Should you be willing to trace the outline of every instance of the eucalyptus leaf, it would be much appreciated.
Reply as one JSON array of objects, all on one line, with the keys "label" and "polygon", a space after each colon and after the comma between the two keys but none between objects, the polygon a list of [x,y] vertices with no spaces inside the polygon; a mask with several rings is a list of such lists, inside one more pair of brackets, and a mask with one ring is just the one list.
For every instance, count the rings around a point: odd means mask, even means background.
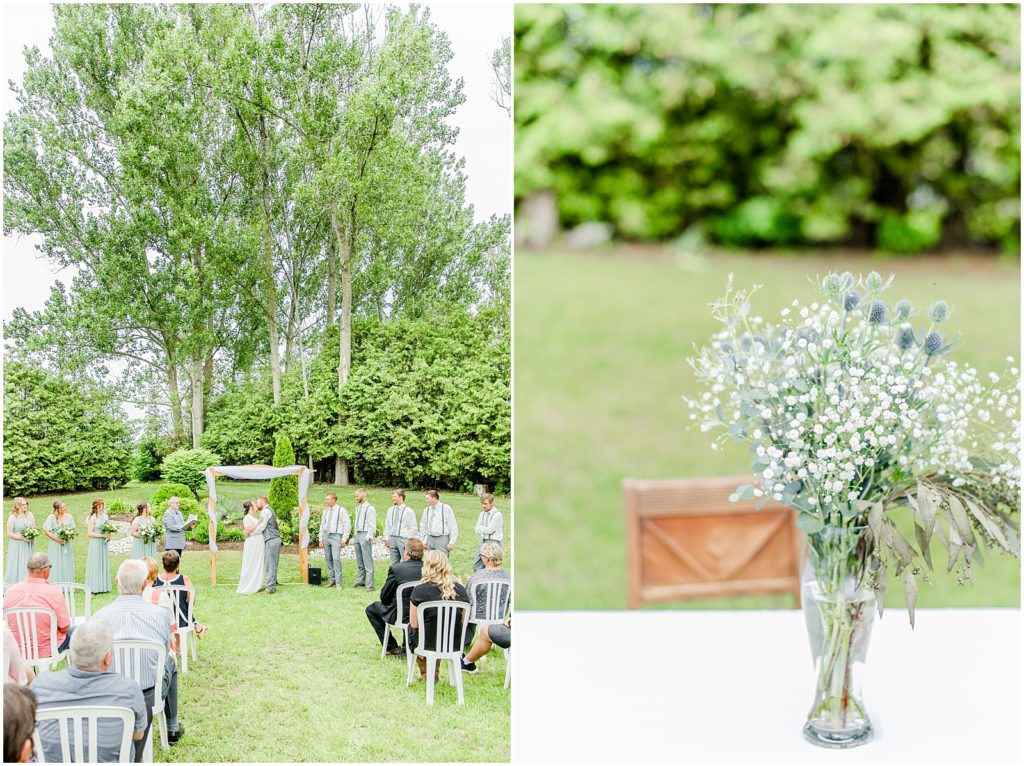
[{"label": "eucalyptus leaf", "polygon": [[904,590],[905,600],[909,615],[911,626],[913,630],[915,619],[915,607],[918,590],[918,584],[912,570],[908,569],[904,575]]},{"label": "eucalyptus leaf", "polygon": [[995,542],[1005,550],[1013,553],[1019,557],[1020,553],[1019,548],[1015,550],[996,522],[981,508],[975,503],[967,498],[963,498],[967,506],[973,516]]},{"label": "eucalyptus leaf", "polygon": [[814,534],[820,531],[824,528],[825,524],[819,517],[805,512],[802,512],[797,515],[796,521],[797,527],[807,534]]},{"label": "eucalyptus leaf", "polygon": [[929,570],[933,570],[929,544],[930,541],[926,531],[920,525],[915,523],[915,535],[923,557]]},{"label": "eucalyptus leaf", "polygon": [[966,512],[960,500],[954,494],[948,494],[947,499],[950,516],[961,539],[964,544],[973,544],[974,540],[973,532],[970,526],[970,522]]}]

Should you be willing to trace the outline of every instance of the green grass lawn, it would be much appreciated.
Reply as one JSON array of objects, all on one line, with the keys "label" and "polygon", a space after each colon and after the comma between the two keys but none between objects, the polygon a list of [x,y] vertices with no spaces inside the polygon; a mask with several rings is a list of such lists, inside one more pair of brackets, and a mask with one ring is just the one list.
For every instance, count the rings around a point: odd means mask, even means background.
[{"label": "green grass lawn", "polygon": [[[977,259],[883,259],[866,256],[716,255],[706,258],[684,257],[650,249],[590,255],[517,253],[515,270],[514,445],[516,516],[522,544],[516,560],[518,609],[617,609],[626,607],[625,521],[621,483],[624,478],[674,478],[749,473],[748,455],[741,444],[712,452],[709,435],[692,428],[682,397],[699,390],[686,361],[695,343],[704,344],[716,328],[707,305],[722,294],[730,271],[739,289],[757,282],[765,286],[755,297],[752,313],[772,316],[796,297],[807,303],[816,297],[807,277],[836,270],[895,272],[896,280],[887,297],[912,299],[919,308],[943,297],[954,307],[947,329],[963,333],[957,359],[974,364],[983,372],[1002,369],[1007,355],[1018,357],[1020,345],[1020,263]],[[920,588],[918,606],[1019,606],[1020,569],[1018,560],[996,555],[975,569],[974,583],[962,588],[942,572]],[[763,608],[793,604],[788,597],[757,597],[671,604],[675,608]],[[891,586],[886,600],[893,606],[903,601],[901,589]]]},{"label": "green grass lawn", "polygon": [[[376,561],[376,593],[351,587],[357,573],[354,559],[343,562],[343,591],[302,585],[297,554],[282,554],[277,594],[236,595],[242,552],[222,550],[218,555],[218,585],[210,586],[209,552],[185,550],[182,569],[197,586],[196,616],[211,628],[199,645],[199,656],[179,682],[180,717],[186,728],[185,736],[165,754],[156,746],[155,760],[176,762],[507,761],[510,757],[510,694],[503,688],[505,663],[499,651],[492,652],[477,674],[465,676],[465,706],[458,706],[454,686],[438,685],[433,708],[426,706],[424,682],[405,687],[405,659],[390,657],[380,660],[380,645],[364,614],[365,605],[378,599],[389,562]],[[83,534],[74,541],[77,579],[84,579],[86,548],[84,533],[86,515],[94,496],[134,503],[152,496],[159,484],[132,484],[118,491],[62,495]],[[472,570],[477,538],[473,530],[480,508],[476,496],[445,493],[441,496],[455,511],[461,534],[452,556],[454,571],[463,576]],[[218,497],[235,502],[269,492],[269,482],[218,482]],[[56,495],[28,498],[37,523],[41,524]],[[382,515],[390,505],[390,489],[369,489],[369,500]],[[506,513],[505,544],[511,540],[507,498],[498,498],[497,507]],[[340,488],[338,501],[351,511],[355,504],[349,489]],[[314,485],[309,498],[319,504],[329,485]],[[113,600],[111,594],[94,597],[93,610]],[[410,491],[408,497],[419,516],[421,495]],[[111,572],[127,557],[111,556]],[[9,514],[13,500],[4,499],[4,511]]]}]

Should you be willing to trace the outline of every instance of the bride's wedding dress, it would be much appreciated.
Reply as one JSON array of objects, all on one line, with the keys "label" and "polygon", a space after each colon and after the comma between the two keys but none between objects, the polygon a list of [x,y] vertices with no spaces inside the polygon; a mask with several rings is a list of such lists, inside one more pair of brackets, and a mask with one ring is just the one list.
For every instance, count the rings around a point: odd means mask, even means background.
[{"label": "bride's wedding dress", "polygon": [[[264,571],[264,560],[265,546],[262,532],[250,535],[244,541],[240,582],[236,592],[243,594],[250,594],[258,592],[263,587]],[[248,530],[258,525],[259,519],[246,514],[243,520],[244,529]]]}]

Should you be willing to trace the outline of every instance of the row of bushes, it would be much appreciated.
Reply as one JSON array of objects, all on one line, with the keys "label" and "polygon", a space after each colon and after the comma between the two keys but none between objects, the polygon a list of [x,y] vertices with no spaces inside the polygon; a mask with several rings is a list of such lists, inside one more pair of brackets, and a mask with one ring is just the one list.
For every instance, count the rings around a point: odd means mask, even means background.
[{"label": "row of bushes", "polygon": [[1018,253],[1020,230],[1020,7],[1014,4],[938,5],[523,4],[515,8],[515,192],[518,200],[549,189],[555,193],[560,220],[566,227],[589,221],[610,222],[623,238],[666,240],[682,236],[738,246],[852,244],[912,253],[935,246],[994,245]]}]

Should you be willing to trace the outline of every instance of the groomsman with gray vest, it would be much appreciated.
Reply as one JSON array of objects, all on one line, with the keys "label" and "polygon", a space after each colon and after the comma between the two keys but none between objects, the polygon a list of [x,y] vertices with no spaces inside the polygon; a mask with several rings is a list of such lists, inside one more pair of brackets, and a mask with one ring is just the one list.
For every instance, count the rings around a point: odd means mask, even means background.
[{"label": "groomsman with gray vest", "polygon": [[426,505],[421,520],[421,535],[427,550],[439,550],[449,557],[450,551],[454,548],[458,535],[458,527],[453,510],[450,506],[439,501],[438,491],[430,490],[426,494]]},{"label": "groomsman with gray vest", "polygon": [[419,530],[414,511],[405,504],[405,490],[399,489],[392,494],[393,506],[387,511],[384,529],[384,545],[389,548],[391,564],[399,563],[402,559],[407,539],[419,536]]},{"label": "groomsman with gray vest", "polygon": [[277,578],[282,541],[275,513],[266,497],[262,497],[257,500],[257,504],[260,509],[260,521],[254,529],[253,534],[262,532],[265,546],[265,573],[264,588],[268,594],[273,594],[278,586]]},{"label": "groomsman with gray vest", "polygon": [[350,522],[348,513],[346,509],[337,504],[336,493],[328,493],[325,497],[326,507],[322,515],[320,531],[320,545],[324,550],[328,576],[328,586],[333,586],[338,589],[342,589],[342,574],[341,549],[347,544],[350,534]]},{"label": "groomsman with gray vest", "polygon": [[474,530],[480,535],[480,542],[474,566],[474,571],[478,571],[484,568],[481,553],[483,546],[487,543],[492,542],[498,544],[500,549],[503,538],[503,516],[501,512],[494,509],[494,495],[485,492],[480,498],[482,510]]},{"label": "groomsman with gray vest", "polygon": [[366,491],[363,487],[355,491],[355,497],[357,504],[355,512],[355,527],[353,537],[358,570],[356,586],[365,585],[366,590],[374,590],[374,568],[372,552],[372,546],[376,531],[376,510],[366,499]]}]

